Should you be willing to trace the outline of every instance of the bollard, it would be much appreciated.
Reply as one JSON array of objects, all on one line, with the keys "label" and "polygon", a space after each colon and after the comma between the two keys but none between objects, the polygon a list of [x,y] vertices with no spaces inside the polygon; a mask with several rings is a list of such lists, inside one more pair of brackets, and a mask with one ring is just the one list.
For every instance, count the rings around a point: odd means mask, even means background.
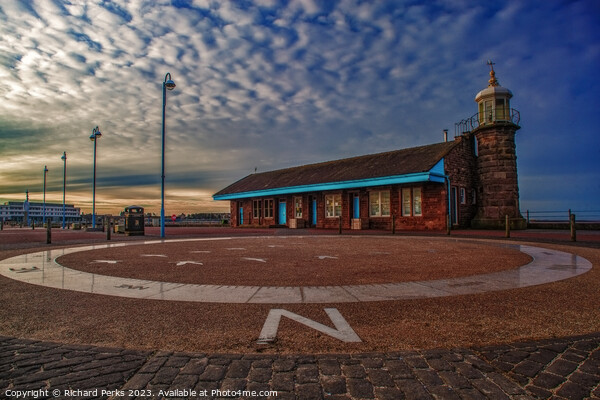
[{"label": "bollard", "polygon": [[341,236],[342,232],[342,219],[340,215],[339,220],[339,233]]},{"label": "bollard", "polygon": [[32,230],[35,230],[35,223],[33,220],[31,226]]},{"label": "bollard", "polygon": [[50,222],[48,223],[47,224],[47,229],[46,242],[47,244],[51,244],[51,222]]},{"label": "bollard", "polygon": [[110,241],[111,239],[111,220],[108,218],[107,217],[105,222],[106,230],[106,237],[107,241]]},{"label": "bollard", "polygon": [[506,238],[510,238],[510,223],[509,216],[507,215],[505,215],[505,236]]},{"label": "bollard", "polygon": [[392,234],[395,234],[395,214],[392,214],[391,225],[392,223]]},{"label": "bollard", "polygon": [[575,242],[576,240],[576,226],[575,219],[576,221],[575,214],[570,214],[570,227],[571,237],[571,241]]}]

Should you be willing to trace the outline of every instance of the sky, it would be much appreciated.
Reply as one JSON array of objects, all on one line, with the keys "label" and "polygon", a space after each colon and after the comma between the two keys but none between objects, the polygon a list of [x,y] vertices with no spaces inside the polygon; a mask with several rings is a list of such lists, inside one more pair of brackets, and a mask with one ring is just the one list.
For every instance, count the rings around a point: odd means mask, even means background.
[{"label": "sky", "polygon": [[521,210],[600,210],[600,129],[598,125],[600,90],[600,1],[568,1],[418,1],[298,0],[214,1],[208,0],[132,1],[24,1],[0,0],[0,203],[23,200],[28,189],[31,201],[42,201],[44,166],[47,166],[46,201],[62,203],[63,177],[62,152],[67,152],[67,202],[91,213],[94,144],[88,138],[97,125],[103,136],[97,142],[96,210],[100,213],[116,213],[133,204],[145,207],[147,212],[160,213],[162,101],[162,84],[168,71],[177,87],[166,95],[166,214],[227,211],[229,203],[212,201],[214,193],[249,174],[288,167],[441,142],[444,128],[453,136],[456,123],[477,113],[475,95],[487,86],[489,75],[488,59],[494,60],[497,81],[515,94],[510,105],[521,113],[520,128],[516,136]]}]

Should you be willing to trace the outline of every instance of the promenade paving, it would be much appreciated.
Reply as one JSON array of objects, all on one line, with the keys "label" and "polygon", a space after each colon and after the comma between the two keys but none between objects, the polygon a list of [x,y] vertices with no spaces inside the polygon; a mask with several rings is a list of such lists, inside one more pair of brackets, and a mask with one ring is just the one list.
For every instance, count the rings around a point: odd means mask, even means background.
[{"label": "promenade paving", "polygon": [[4,398],[21,398],[122,399],[242,398],[255,399],[535,399],[543,398],[564,399],[600,399],[600,333],[581,336],[466,349],[441,349],[359,354],[324,354],[306,355],[176,353],[160,351],[140,351],[80,345],[71,345],[5,337],[0,337],[0,395]]}]

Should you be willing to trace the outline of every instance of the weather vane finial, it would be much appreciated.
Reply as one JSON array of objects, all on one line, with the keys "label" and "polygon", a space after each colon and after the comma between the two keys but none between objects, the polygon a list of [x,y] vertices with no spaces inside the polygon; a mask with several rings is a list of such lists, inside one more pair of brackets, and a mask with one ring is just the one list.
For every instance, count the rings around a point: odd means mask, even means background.
[{"label": "weather vane finial", "polygon": [[499,82],[497,80],[495,76],[495,72],[493,66],[495,63],[491,60],[487,60],[487,65],[489,65],[491,69],[490,72],[490,80],[488,81],[489,85],[487,86],[499,86]]}]

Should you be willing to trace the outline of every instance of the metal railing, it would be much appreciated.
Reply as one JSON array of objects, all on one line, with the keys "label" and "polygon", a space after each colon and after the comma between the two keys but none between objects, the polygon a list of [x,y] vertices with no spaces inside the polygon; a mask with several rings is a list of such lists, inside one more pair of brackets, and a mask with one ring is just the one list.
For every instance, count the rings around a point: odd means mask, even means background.
[{"label": "metal railing", "polygon": [[455,136],[459,136],[465,133],[470,132],[481,126],[490,125],[497,123],[505,123],[509,122],[518,125],[520,121],[520,114],[518,110],[511,108],[496,108],[498,109],[489,110],[483,113],[475,113],[472,117],[464,119],[459,122],[455,123]]},{"label": "metal railing", "polygon": [[528,223],[545,222],[568,222],[572,214],[576,214],[578,223],[583,223],[587,222],[594,223],[600,223],[600,210],[570,210],[552,211],[536,211],[526,210],[526,218]]}]

